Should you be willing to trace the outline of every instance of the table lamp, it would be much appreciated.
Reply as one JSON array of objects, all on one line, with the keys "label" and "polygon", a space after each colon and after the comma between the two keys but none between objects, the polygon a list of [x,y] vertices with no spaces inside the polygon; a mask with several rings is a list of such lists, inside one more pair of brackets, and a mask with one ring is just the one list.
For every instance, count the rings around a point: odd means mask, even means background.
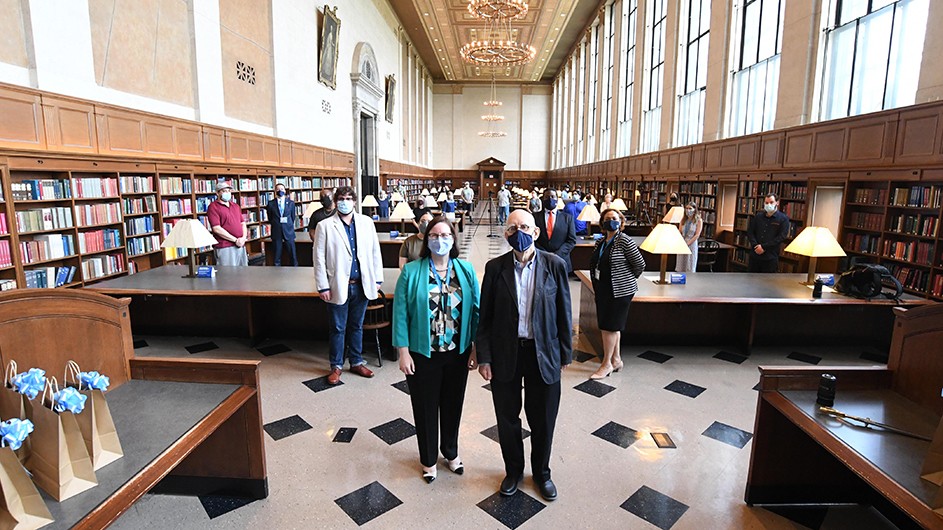
[{"label": "table lamp", "polygon": [[431,195],[426,195],[423,200],[423,205],[427,208],[438,208],[439,206],[435,198]]},{"label": "table lamp", "polygon": [[429,191],[427,188],[423,188],[420,194],[424,197],[429,195]]},{"label": "table lamp", "polygon": [[592,205],[598,204],[597,203],[597,201],[594,196],[590,195],[590,196],[587,202]]},{"label": "table lamp", "polygon": [[308,203],[303,213],[303,218],[310,218],[315,212],[323,207],[323,206],[319,200]]},{"label": "table lamp", "polygon": [[373,195],[367,194],[361,202],[361,208],[370,208],[379,209],[379,203]]},{"label": "table lamp", "polygon": [[667,272],[667,258],[669,254],[682,255],[690,255],[691,251],[685,243],[684,239],[676,226],[670,224],[662,223],[655,226],[652,231],[639,247],[641,249],[653,254],[661,255],[659,284],[667,284],[666,278]]},{"label": "table lamp", "polygon": [[404,200],[402,195],[398,192],[394,191],[391,195],[390,199],[394,204],[397,203],[401,202]]},{"label": "table lamp", "polygon": [[621,198],[615,198],[611,203],[609,208],[620,211],[628,211],[628,208],[624,202]]},{"label": "table lamp", "polygon": [[440,192],[437,198],[437,201],[440,202],[444,202],[448,200],[447,195],[445,192]]},{"label": "table lamp", "polygon": [[405,221],[414,219],[415,217],[412,208],[410,208],[409,204],[405,202],[399,202],[390,214],[389,220],[393,221],[400,220],[402,223],[401,232],[405,233]]},{"label": "table lamp", "polygon": [[684,207],[680,206],[672,206],[669,211],[663,218],[663,223],[676,224],[680,224],[684,217]]},{"label": "table lamp", "polygon": [[438,188],[434,187],[429,190],[429,191],[431,195],[436,195],[434,194],[438,193]]},{"label": "table lamp", "polygon": [[174,225],[169,233],[161,244],[161,248],[188,248],[189,275],[182,276],[185,278],[196,278],[195,255],[194,250],[199,248],[217,244],[218,242],[200,221],[195,219],[181,219]]},{"label": "table lamp", "polygon": [[587,204],[581,211],[577,218],[577,220],[590,223],[598,223],[601,217],[600,213],[594,204]]},{"label": "table lamp", "polygon": [[827,227],[808,226],[783,250],[810,258],[807,280],[807,284],[814,285],[816,261],[818,257],[845,257],[845,253]]}]

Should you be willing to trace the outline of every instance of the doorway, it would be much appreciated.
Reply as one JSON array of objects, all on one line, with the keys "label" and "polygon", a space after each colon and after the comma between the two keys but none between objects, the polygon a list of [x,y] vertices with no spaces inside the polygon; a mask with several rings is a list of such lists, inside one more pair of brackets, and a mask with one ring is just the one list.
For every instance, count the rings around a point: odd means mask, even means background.
[{"label": "doorway", "polygon": [[359,153],[358,151],[360,174],[359,174],[361,194],[361,198],[367,195],[372,195],[376,196],[378,192],[378,176],[371,173],[371,168],[375,166],[373,162],[377,159],[376,132],[376,116],[361,112],[359,122],[361,143]]}]

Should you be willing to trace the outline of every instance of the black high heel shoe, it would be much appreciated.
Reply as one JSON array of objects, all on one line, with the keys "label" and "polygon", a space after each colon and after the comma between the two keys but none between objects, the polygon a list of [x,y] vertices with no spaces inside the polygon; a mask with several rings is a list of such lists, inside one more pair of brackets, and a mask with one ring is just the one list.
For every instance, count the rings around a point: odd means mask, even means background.
[{"label": "black high heel shoe", "polygon": [[427,483],[431,483],[435,480],[437,475],[437,471],[435,467],[428,470],[424,468],[422,470],[422,477]]}]

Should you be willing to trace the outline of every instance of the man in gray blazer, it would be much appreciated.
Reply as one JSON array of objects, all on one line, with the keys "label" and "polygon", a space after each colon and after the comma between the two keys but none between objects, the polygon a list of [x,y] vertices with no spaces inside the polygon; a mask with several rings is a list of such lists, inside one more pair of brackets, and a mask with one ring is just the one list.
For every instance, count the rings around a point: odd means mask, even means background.
[{"label": "man in gray blazer", "polygon": [[553,254],[536,249],[534,243],[539,234],[533,215],[524,210],[515,210],[508,217],[505,235],[513,250],[487,262],[481,287],[480,314],[476,343],[479,371],[484,379],[490,381],[506,475],[498,491],[507,497],[516,493],[524,470],[524,454],[521,428],[522,382],[527,405],[525,411],[531,431],[532,448],[531,465],[534,479],[542,497],[549,501],[557,498],[557,490],[551,479],[549,464],[553,434],[561,395],[561,372],[572,360],[571,310],[566,268],[563,260]]},{"label": "man in gray blazer", "polygon": [[320,298],[328,304],[331,321],[329,344],[331,371],[328,377],[328,384],[335,385],[340,381],[344,360],[345,341],[349,353],[350,371],[363,377],[373,377],[373,372],[367,368],[362,356],[363,322],[368,301],[378,298],[378,289],[383,281],[383,267],[378,239],[373,222],[369,217],[353,212],[357,194],[350,186],[342,186],[335,191],[334,196],[337,214],[328,218],[317,224],[313,249],[314,271]]}]

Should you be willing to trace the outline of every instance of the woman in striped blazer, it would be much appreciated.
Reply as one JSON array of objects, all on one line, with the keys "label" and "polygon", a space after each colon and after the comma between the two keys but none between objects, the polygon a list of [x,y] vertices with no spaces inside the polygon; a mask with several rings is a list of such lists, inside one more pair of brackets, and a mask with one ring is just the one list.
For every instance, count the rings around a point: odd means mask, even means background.
[{"label": "woman in striped blazer", "polygon": [[608,376],[614,371],[618,372],[623,366],[620,349],[621,331],[626,324],[630,303],[638,288],[637,280],[645,269],[645,262],[636,243],[620,231],[626,220],[618,210],[608,209],[602,212],[600,223],[604,237],[597,241],[592,255],[590,270],[594,289],[598,323],[602,334],[603,360],[601,367],[589,378],[600,379]]}]

